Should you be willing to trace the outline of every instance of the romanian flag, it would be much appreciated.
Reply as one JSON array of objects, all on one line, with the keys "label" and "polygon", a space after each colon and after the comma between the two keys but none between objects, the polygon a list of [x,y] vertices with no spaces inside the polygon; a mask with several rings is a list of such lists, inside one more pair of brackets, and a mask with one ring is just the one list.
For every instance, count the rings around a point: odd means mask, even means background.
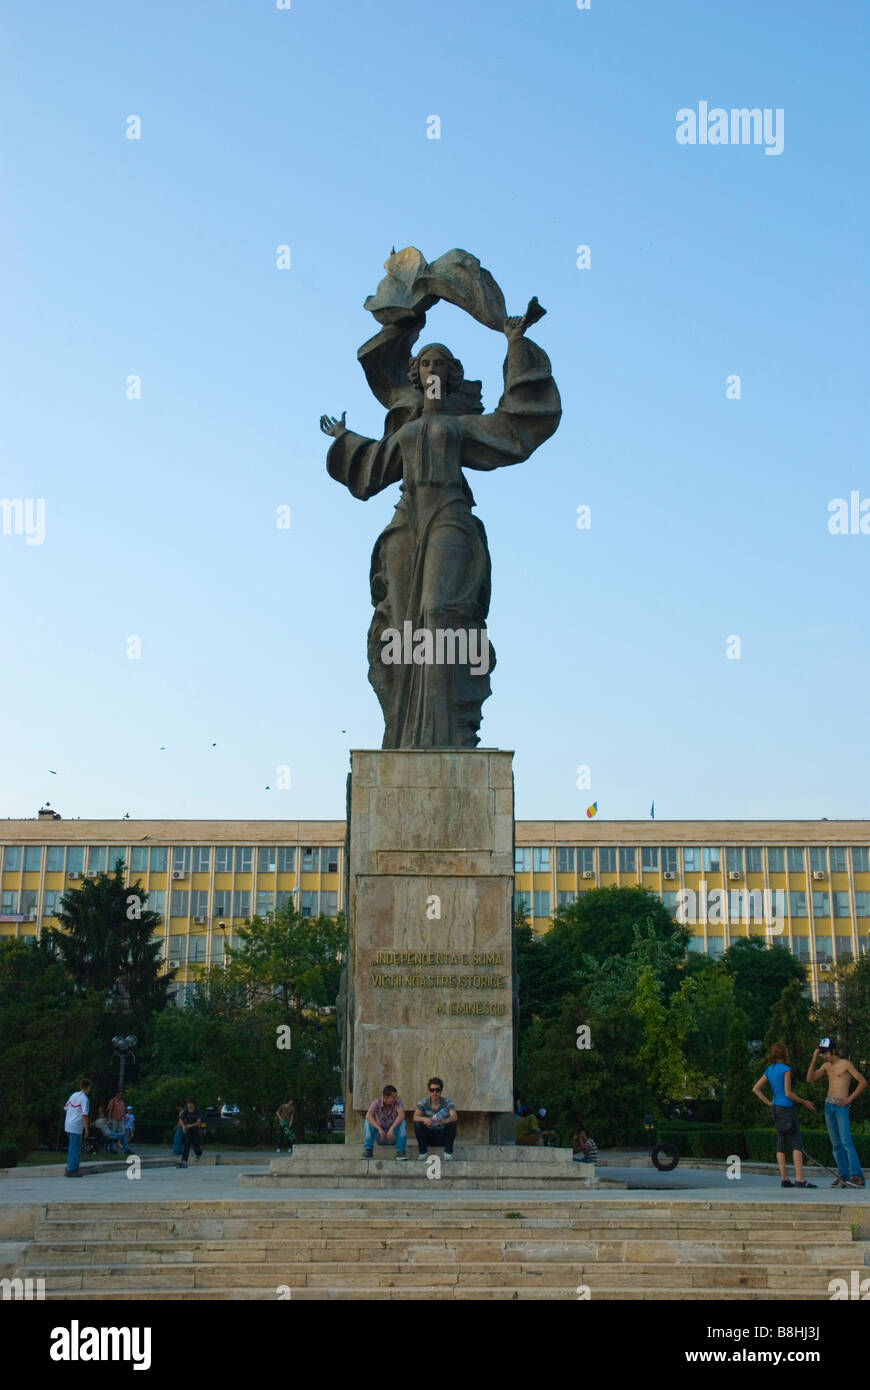
[{"label": "romanian flag", "polygon": [[587,808],[586,814],[587,818],[593,818],[597,814],[598,808],[598,803],[596,802]]}]

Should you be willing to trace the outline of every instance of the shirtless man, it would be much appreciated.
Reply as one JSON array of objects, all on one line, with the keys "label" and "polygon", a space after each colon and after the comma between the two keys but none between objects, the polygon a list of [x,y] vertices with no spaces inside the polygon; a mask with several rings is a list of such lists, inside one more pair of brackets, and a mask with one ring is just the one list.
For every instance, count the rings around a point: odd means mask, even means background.
[{"label": "shirtless man", "polygon": [[[851,1136],[849,1106],[867,1088],[867,1081],[849,1060],[838,1056],[832,1038],[823,1038],[814,1053],[807,1073],[807,1082],[813,1082],[827,1076],[828,1092],[825,1104],[825,1118],[839,1175],[832,1185],[836,1187],[864,1188],[865,1183],[857,1153]],[[859,1084],[850,1094],[850,1081],[853,1077]],[[816,1065],[819,1055],[822,1059],[821,1065]]]}]

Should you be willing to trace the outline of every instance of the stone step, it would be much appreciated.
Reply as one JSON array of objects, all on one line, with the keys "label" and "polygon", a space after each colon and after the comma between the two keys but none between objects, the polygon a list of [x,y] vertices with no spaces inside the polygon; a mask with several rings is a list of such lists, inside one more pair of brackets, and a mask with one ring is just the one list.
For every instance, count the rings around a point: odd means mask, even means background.
[{"label": "stone step", "polygon": [[[525,1288],[505,1286],[476,1287],[464,1286],[420,1287],[411,1289],[362,1287],[329,1290],[317,1288],[290,1289],[291,1301],[542,1301],[578,1301],[577,1285],[568,1285],[561,1288],[554,1286]],[[710,1302],[781,1301],[783,1296],[779,1290],[759,1289],[709,1289],[673,1290],[648,1287],[627,1289],[596,1286],[593,1301],[687,1301]],[[145,1288],[120,1289],[112,1293],[112,1301],[277,1301],[275,1290],[256,1287],[227,1287],[206,1289],[167,1288],[158,1290]],[[46,1289],[46,1301],[106,1301],[105,1291],[70,1290],[50,1291]],[[807,1288],[790,1290],[788,1301],[828,1301],[829,1293]]]},{"label": "stone step", "polygon": [[[570,1206],[563,1200],[524,1198],[521,1213],[528,1218],[590,1215],[602,1220],[633,1218],[646,1222],[677,1217],[681,1220],[702,1219],[707,1222],[740,1220],[754,1224],[767,1223],[806,1222],[820,1224],[841,1218],[846,1210],[842,1202],[756,1202],[712,1203],[703,1201],[621,1200],[617,1202],[580,1196]],[[50,1202],[43,1205],[46,1216],[55,1219],[80,1218],[84,1209],[95,1219],[113,1220],[152,1217],[156,1208],[176,1214],[190,1213],[198,1217],[264,1217],[264,1201],[239,1199],[217,1201],[194,1197],[157,1204],[153,1201],[83,1202]],[[279,1210],[297,1219],[329,1217],[366,1220],[386,1210],[393,1216],[416,1221],[425,1216],[441,1220],[445,1212],[441,1200],[410,1199],[404,1202],[349,1197],[324,1200],[307,1198],[283,1201]],[[449,1211],[456,1219],[471,1220],[501,1216],[518,1208],[502,1198],[458,1197],[451,1200]],[[266,1203],[265,1211],[276,1211]]]},{"label": "stone step", "polygon": [[[650,1287],[690,1290],[694,1288],[721,1289],[750,1288],[779,1290],[781,1294],[812,1287],[827,1292],[831,1278],[848,1276],[853,1266],[850,1262],[822,1263],[795,1272],[748,1265],[682,1265],[648,1262],[620,1265],[594,1263],[517,1261],[513,1263],[460,1262],[412,1264],[386,1260],[353,1266],[337,1262],[276,1263],[270,1270],[268,1284],[260,1273],[257,1283],[271,1287],[340,1289],[344,1288],[415,1287],[561,1286],[587,1284],[594,1293],[599,1283],[606,1288]],[[44,1279],[46,1292],[70,1289],[111,1292],[127,1288],[163,1288],[168,1282],[172,1287],[198,1289],[250,1286],[252,1269],[229,1263],[206,1265],[139,1265],[124,1263],[111,1266],[70,1265],[63,1269],[37,1265],[28,1268],[27,1276]]]},{"label": "stone step", "polygon": [[[479,1166],[455,1162],[449,1171],[442,1171],[438,1184],[453,1190],[472,1191],[477,1190],[539,1193],[549,1187],[562,1191],[572,1188],[605,1188],[626,1190],[629,1184],[625,1180],[607,1179],[594,1180],[588,1174],[575,1178],[556,1172],[551,1177],[517,1175],[506,1165],[500,1165],[499,1172],[491,1169],[484,1173]],[[410,1164],[395,1164],[395,1171],[350,1174],[337,1177],[333,1174],[283,1176],[275,1174],[240,1174],[236,1184],[243,1189],[264,1189],[321,1190],[325,1188],[393,1190],[397,1187],[419,1189],[430,1188],[436,1179],[428,1178],[424,1167],[412,1168]]]},{"label": "stone step", "polygon": [[421,1241],[419,1231],[413,1239],[348,1239],[245,1240],[201,1239],[134,1240],[66,1241],[36,1240],[24,1249],[21,1265],[61,1268],[73,1265],[114,1266],[122,1253],[126,1264],[207,1264],[228,1262],[264,1265],[303,1262],[336,1262],[360,1264],[387,1259],[399,1263],[533,1261],[620,1263],[640,1261],[737,1265],[802,1267],[830,1262],[865,1263],[865,1252],[845,1235],[839,1242],[829,1240],[775,1246],[745,1241],[721,1242],[652,1239],[648,1236],[635,1240],[553,1238],[553,1233],[542,1232],[539,1237],[484,1239],[480,1234],[461,1239],[434,1237]]}]

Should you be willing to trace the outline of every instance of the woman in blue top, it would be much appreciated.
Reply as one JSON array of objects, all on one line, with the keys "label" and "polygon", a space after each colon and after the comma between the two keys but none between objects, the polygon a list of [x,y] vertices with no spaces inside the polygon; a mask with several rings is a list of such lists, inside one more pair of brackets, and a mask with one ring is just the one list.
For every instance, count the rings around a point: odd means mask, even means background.
[{"label": "woman in blue top", "polygon": [[[769,1064],[753,1088],[753,1092],[763,1103],[772,1107],[777,1137],[777,1157],[782,1187],[813,1188],[817,1186],[803,1179],[803,1147],[799,1121],[795,1109],[796,1104],[801,1105],[814,1112],[816,1106],[791,1092],[791,1069],[788,1063],[788,1052],[784,1043],[774,1043],[770,1049]],[[786,1139],[792,1145],[795,1180],[794,1184],[787,1178],[786,1165]],[[760,1091],[766,1080],[772,1092],[771,1102]]]}]

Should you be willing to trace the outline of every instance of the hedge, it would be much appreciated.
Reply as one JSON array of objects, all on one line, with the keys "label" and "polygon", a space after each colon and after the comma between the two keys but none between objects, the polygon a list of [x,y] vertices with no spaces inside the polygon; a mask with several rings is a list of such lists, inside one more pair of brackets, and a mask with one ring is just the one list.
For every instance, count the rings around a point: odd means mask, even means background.
[{"label": "hedge", "polygon": [[[673,1143],[683,1158],[725,1159],[732,1155],[751,1161],[776,1163],[776,1136],[773,1127],[738,1130],[708,1127],[678,1128],[669,1124],[657,1129],[657,1141]],[[812,1128],[802,1125],[805,1152],[820,1162],[830,1167],[834,1166],[827,1129]],[[870,1167],[870,1135],[862,1125],[853,1129],[852,1136],[862,1167]]]}]

